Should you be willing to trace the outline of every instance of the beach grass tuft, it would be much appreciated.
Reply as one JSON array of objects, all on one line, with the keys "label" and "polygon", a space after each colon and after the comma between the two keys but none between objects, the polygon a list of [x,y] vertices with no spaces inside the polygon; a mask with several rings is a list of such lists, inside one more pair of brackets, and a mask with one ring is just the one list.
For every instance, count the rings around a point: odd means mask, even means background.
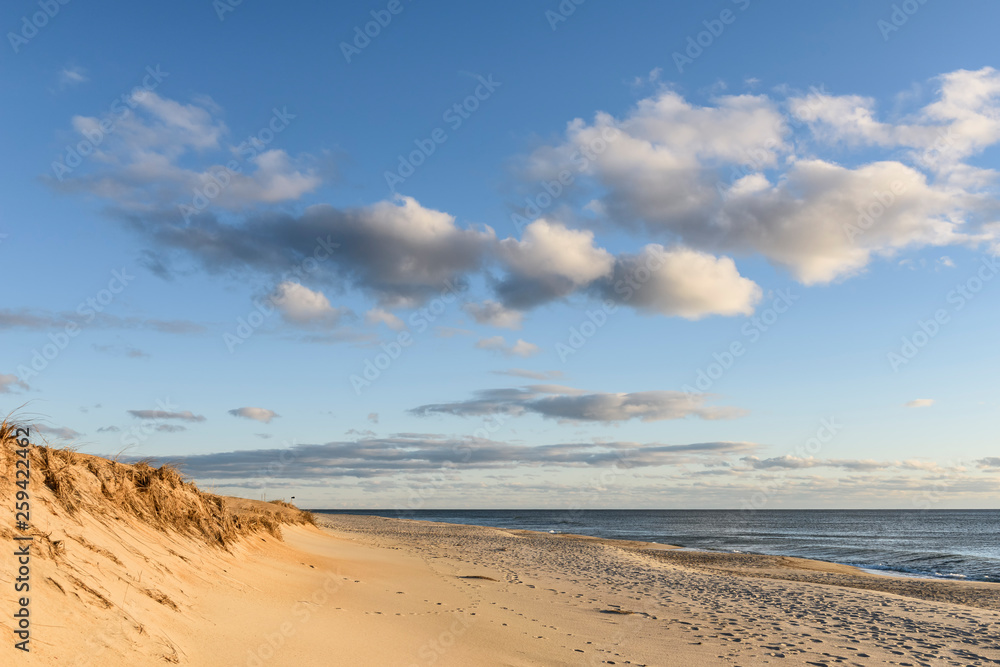
[{"label": "beach grass tuft", "polygon": [[[33,443],[28,453],[33,484],[39,481],[51,492],[57,506],[72,517],[84,511],[96,517],[131,517],[162,530],[200,538],[209,544],[227,548],[249,534],[266,532],[280,539],[282,524],[315,524],[315,517],[284,501],[264,502],[226,498],[201,491],[194,483],[186,480],[178,468],[169,464],[154,466],[151,459],[127,463],[78,452],[71,447],[52,447]],[[0,424],[0,495],[14,490],[1,487],[13,485],[17,447],[14,436],[19,425],[5,418]]]}]

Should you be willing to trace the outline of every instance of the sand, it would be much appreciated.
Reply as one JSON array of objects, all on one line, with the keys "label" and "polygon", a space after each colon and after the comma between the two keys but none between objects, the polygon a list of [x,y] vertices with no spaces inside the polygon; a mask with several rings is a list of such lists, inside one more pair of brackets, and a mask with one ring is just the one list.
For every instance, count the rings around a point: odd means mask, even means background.
[{"label": "sand", "polygon": [[[398,665],[404,667],[432,665],[953,665],[1000,664],[1000,585],[872,576],[848,567],[798,559],[698,553],[633,542],[347,515],[318,515],[319,525],[282,526],[280,539],[262,531],[228,550],[206,546],[192,538],[117,521],[111,528],[88,518],[74,526],[57,515],[50,522],[67,524],[62,557],[34,561],[33,652],[28,656],[13,652],[9,629],[0,656],[3,665]],[[10,558],[5,556],[0,588],[4,609],[12,609]]]},{"label": "sand", "polygon": [[[690,552],[646,543],[349,515],[308,515],[286,505],[226,498],[203,493],[172,470],[127,465],[71,452],[36,448],[31,452],[31,530],[0,526],[0,665],[138,666],[171,664],[238,667],[340,665],[423,667],[434,665],[977,665],[1000,664],[1000,585],[873,576],[849,567],[792,558]],[[15,649],[17,536],[31,535],[30,654]],[[0,505],[14,508],[14,458],[9,447],[0,452]]]},{"label": "sand", "polygon": [[[320,522],[341,539],[352,539],[372,547],[421,557],[441,583],[440,591],[458,589],[461,603],[443,601],[444,612],[473,619],[453,647],[431,655],[404,651],[399,664],[570,665],[683,665],[834,664],[957,665],[1000,664],[1000,585],[873,576],[854,568],[800,559],[688,552],[640,543],[370,517],[320,515]],[[418,613],[435,613],[432,597],[417,605]],[[476,662],[467,662],[466,651],[476,646],[481,652]],[[389,610],[368,608],[369,613]]]}]

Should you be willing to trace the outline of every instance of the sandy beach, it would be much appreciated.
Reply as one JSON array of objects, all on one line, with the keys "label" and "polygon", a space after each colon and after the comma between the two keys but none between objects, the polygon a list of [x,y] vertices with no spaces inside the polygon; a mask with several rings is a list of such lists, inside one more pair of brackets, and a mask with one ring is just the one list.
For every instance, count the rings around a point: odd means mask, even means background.
[{"label": "sandy beach", "polygon": [[[355,541],[376,549],[399,551],[401,558],[420,557],[449,600],[419,600],[418,611],[392,611],[406,615],[442,614],[468,626],[450,649],[439,643],[425,643],[399,664],[591,665],[610,664],[654,665],[855,664],[940,665],[995,664],[1000,658],[1000,585],[872,576],[850,567],[790,558],[688,552],[632,542],[369,517],[320,515],[320,524],[341,539]],[[389,610],[368,608],[367,613],[386,614]],[[472,664],[468,651],[482,651]]]},{"label": "sandy beach", "polygon": [[[315,524],[300,521],[294,508],[223,498],[221,502],[237,516],[273,511],[280,527],[255,526],[222,547],[83,494],[73,515],[50,487],[39,485],[35,502],[38,539],[32,562],[32,653],[14,652],[12,623],[5,613],[3,664],[98,666],[175,664],[248,666],[321,665],[756,665],[761,664],[860,665],[1000,665],[1000,585],[875,576],[844,566],[790,558],[690,552],[653,544],[365,516],[317,514]],[[5,553],[0,583],[4,608],[13,609],[13,558]],[[86,489],[86,474],[103,474],[103,460],[76,455],[77,484]],[[175,494],[194,493],[189,484]]]}]

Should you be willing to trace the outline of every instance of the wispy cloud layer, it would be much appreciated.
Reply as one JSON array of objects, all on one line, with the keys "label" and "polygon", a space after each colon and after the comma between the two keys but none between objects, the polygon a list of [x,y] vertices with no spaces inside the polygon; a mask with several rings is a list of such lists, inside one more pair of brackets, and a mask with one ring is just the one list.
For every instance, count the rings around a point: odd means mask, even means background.
[{"label": "wispy cloud layer", "polygon": [[190,411],[184,411],[180,412],[159,410],[128,410],[127,412],[134,417],[143,420],[178,420],[192,422],[201,422],[206,420],[205,416],[195,414]]},{"label": "wispy cloud layer", "polygon": [[538,346],[522,339],[517,339],[513,344],[508,344],[503,336],[493,336],[495,337],[484,338],[477,341],[475,346],[480,349],[496,351],[506,356],[529,357],[537,354],[540,350]]},{"label": "wispy cloud layer", "polygon": [[97,328],[143,329],[172,334],[181,334],[200,333],[206,329],[203,325],[185,320],[165,320],[135,317],[122,317],[106,313],[99,313],[86,310],[82,313],[58,313],[37,309],[0,309],[0,329],[43,330],[60,329],[71,323]]},{"label": "wispy cloud layer", "polygon": [[496,414],[522,415],[532,413],[555,419],[577,421],[615,422],[636,419],[646,422],[694,417],[711,420],[736,418],[746,413],[739,408],[706,406],[711,395],[669,391],[652,391],[628,393],[591,393],[556,385],[532,385],[522,388],[485,390],[478,392],[476,398],[455,402],[422,405],[410,411],[416,415],[446,414],[458,416],[478,416]]},{"label": "wispy cloud layer", "polygon": [[629,466],[643,467],[697,462],[754,451],[756,444],[735,442],[714,442],[677,445],[618,442],[599,443],[572,443],[542,446],[524,446],[471,438],[457,439],[441,436],[425,435],[420,437],[396,437],[310,445],[297,445],[290,448],[240,451],[184,457],[176,461],[188,475],[203,479],[225,479],[262,477],[310,479],[350,476],[357,477],[383,476],[402,472],[443,470],[485,470],[518,466],[600,467]]},{"label": "wispy cloud layer", "polygon": [[38,433],[51,436],[57,439],[65,441],[72,441],[78,439],[84,435],[68,427],[53,427],[42,424],[37,424],[32,426],[33,430]]}]

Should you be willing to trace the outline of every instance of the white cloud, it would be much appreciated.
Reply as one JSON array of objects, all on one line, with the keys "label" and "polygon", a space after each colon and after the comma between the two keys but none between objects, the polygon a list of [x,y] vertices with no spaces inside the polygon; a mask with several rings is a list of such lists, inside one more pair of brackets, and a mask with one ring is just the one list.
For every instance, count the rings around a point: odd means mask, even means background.
[{"label": "white cloud", "polygon": [[59,85],[63,88],[78,85],[89,81],[89,77],[86,74],[86,70],[78,66],[69,66],[60,71],[59,76]]},{"label": "white cloud", "polygon": [[751,314],[762,292],[754,282],[741,276],[732,258],[718,257],[681,246],[668,250],[657,244],[646,245],[637,255],[623,254],[616,257],[604,249],[595,247],[593,232],[568,229],[560,224],[539,220],[526,227],[523,240],[505,239],[499,243],[499,255],[510,275],[495,287],[504,303],[487,302],[490,308],[472,306],[466,307],[479,322],[506,319],[509,327],[517,323],[508,307],[527,308],[583,290],[600,293],[603,297],[648,312],[696,319],[709,315]]},{"label": "white cloud", "polygon": [[271,296],[271,300],[287,321],[300,325],[326,324],[335,325],[347,310],[332,307],[326,296],[321,292],[313,291],[298,283],[287,281],[279,284]]},{"label": "white cloud", "polygon": [[[996,205],[991,189],[997,182],[997,173],[962,162],[1000,141],[1000,72],[986,67],[975,72],[962,70],[941,76],[935,100],[896,122],[880,120],[873,100],[852,95],[836,96],[821,92],[787,98],[787,115],[781,101],[762,96],[722,96],[706,106],[694,106],[672,90],[643,100],[621,119],[599,112],[590,124],[578,119],[569,123],[564,142],[535,150],[526,160],[522,174],[529,183],[552,178],[562,169],[583,172],[571,187],[584,199],[599,194],[586,208],[628,231],[645,231],[703,251],[762,255],[806,284],[827,283],[862,271],[874,258],[922,247],[985,242],[1000,236],[994,224]],[[816,150],[833,148],[862,163],[849,167],[818,156]],[[586,154],[581,167],[572,160]]]},{"label": "white cloud", "polygon": [[563,225],[540,219],[525,227],[521,241],[510,237],[499,242],[498,254],[511,276],[497,288],[506,303],[518,306],[527,306],[564,296],[611,272],[615,259],[605,250],[594,246],[594,234],[589,231],[568,229]]},{"label": "white cloud", "polygon": [[384,324],[391,329],[398,331],[406,328],[402,320],[395,315],[381,308],[374,308],[365,313],[365,322],[370,325]]},{"label": "white cloud", "polygon": [[719,257],[682,247],[667,249],[657,244],[649,244],[638,255],[622,255],[617,258],[613,278],[599,286],[605,298],[648,312],[691,319],[697,319],[714,314],[726,315],[751,314],[763,291],[756,283],[740,275],[734,261],[727,257]]},{"label": "white cloud", "polygon": [[935,403],[935,399],[928,399],[915,399],[908,402],[904,404],[905,407],[916,408],[930,407]]},{"label": "white cloud", "polygon": [[538,346],[520,339],[519,338],[509,350],[508,354],[512,356],[527,357],[537,354],[540,350]]},{"label": "white cloud", "polygon": [[519,339],[512,345],[508,345],[503,336],[495,336],[493,337],[480,339],[475,345],[476,348],[496,351],[500,352],[507,356],[527,357],[538,353],[540,350],[537,345]]},{"label": "white cloud", "polygon": [[11,374],[0,374],[0,394],[12,393],[13,388],[19,388],[23,390],[28,390],[29,386],[15,375]]},{"label": "white cloud", "polygon": [[256,407],[243,407],[235,409],[229,410],[228,413],[234,416],[253,420],[264,423],[269,423],[275,418],[281,417],[275,412],[268,409]]},{"label": "white cloud", "polygon": [[873,253],[887,255],[908,246],[943,245],[969,240],[957,227],[956,201],[948,192],[928,185],[925,174],[898,162],[876,162],[852,169],[817,159],[797,161],[774,185],[761,175],[748,176],[736,182],[727,194],[715,220],[728,232],[727,244],[735,248],[754,249],[788,270],[803,284],[825,283],[862,270],[870,261]]},{"label": "white cloud", "polygon": [[[295,200],[319,186],[322,180],[310,165],[311,158],[294,159],[281,149],[225,145],[223,141],[230,131],[224,122],[215,116],[221,111],[209,98],[201,98],[189,104],[181,103],[148,91],[131,99],[135,109],[124,108],[128,114],[105,118],[78,115],[72,118],[72,126],[82,139],[96,144],[93,154],[79,166],[48,180],[57,189],[88,192],[109,200],[130,213],[155,213],[165,209],[188,217],[201,213],[209,206],[238,210],[254,204]],[[113,130],[101,129],[101,122],[111,120]],[[214,164],[208,156],[210,151],[221,152]],[[233,161],[239,166],[234,170],[224,166]],[[192,162],[200,163],[200,167],[187,166]],[[101,137],[95,142],[88,137]]]},{"label": "white cloud", "polygon": [[574,168],[573,157],[581,154],[594,157],[586,162],[583,173],[608,190],[602,201],[604,210],[614,219],[630,226],[642,220],[654,228],[684,227],[702,222],[705,209],[718,197],[713,168],[745,162],[753,155],[762,166],[774,166],[780,153],[786,151],[784,120],[775,103],[763,96],[727,96],[718,99],[715,107],[695,107],[674,92],[667,91],[641,101],[627,117],[619,121],[604,113],[598,113],[591,125],[578,118],[567,125],[565,144],[535,150],[525,166],[525,177],[534,182],[543,178],[551,179],[564,169]]},{"label": "white cloud", "polygon": [[824,141],[838,141],[853,145],[911,148],[915,158],[922,164],[939,169],[954,169],[960,160],[975,154],[1000,141],[1000,73],[989,66],[978,70],[958,70],[936,77],[937,100],[921,108],[900,123],[879,121],[874,99],[853,95],[836,96],[818,92],[788,100],[790,109],[797,118],[810,123],[817,138]]}]

